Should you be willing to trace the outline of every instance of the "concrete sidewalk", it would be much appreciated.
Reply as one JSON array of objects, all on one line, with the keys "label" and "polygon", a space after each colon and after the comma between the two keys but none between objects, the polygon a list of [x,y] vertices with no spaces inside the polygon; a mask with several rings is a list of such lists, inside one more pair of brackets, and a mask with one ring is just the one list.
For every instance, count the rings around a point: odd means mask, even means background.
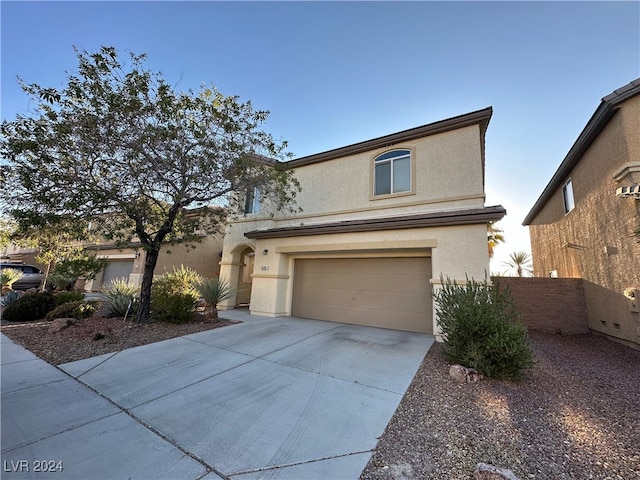
[{"label": "concrete sidewalk", "polygon": [[[58,370],[2,336],[2,478],[157,479],[357,479],[434,339],[427,335],[287,317],[276,318],[252,317],[242,310],[220,312],[222,317],[239,320],[243,323],[62,365]],[[35,467],[54,470],[50,473],[34,473]]]}]

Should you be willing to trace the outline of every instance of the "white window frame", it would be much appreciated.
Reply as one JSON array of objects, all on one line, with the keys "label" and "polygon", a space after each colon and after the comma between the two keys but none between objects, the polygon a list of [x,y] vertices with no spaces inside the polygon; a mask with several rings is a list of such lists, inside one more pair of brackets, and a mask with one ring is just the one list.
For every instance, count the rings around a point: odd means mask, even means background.
[{"label": "white window frame", "polygon": [[572,179],[568,177],[568,180],[563,184],[562,189],[562,195],[563,201],[564,213],[567,214],[575,208],[575,202],[573,188],[572,183]]},{"label": "white window frame", "polygon": [[[371,175],[371,199],[385,198],[391,196],[405,195],[414,193],[414,185],[415,155],[412,148],[404,147],[384,151],[378,154],[373,157]],[[403,160],[409,158],[409,180],[408,189],[402,190],[394,191],[394,163],[399,160]],[[386,164],[390,164],[389,180],[390,184],[389,193],[376,193],[376,187],[377,171],[376,166]],[[398,155],[387,158],[380,158],[398,151]]]}]

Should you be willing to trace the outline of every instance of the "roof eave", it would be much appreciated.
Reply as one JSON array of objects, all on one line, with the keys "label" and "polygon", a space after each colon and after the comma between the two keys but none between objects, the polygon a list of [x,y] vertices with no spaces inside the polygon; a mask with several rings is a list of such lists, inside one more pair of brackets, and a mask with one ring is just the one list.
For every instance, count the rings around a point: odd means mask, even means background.
[{"label": "roof eave", "polygon": [[506,211],[501,205],[452,211],[434,212],[423,214],[394,217],[388,217],[334,222],[312,225],[285,227],[251,231],[244,234],[246,238],[255,239],[286,238],[286,237],[320,235],[342,233],[367,232],[431,227],[479,224],[485,224],[490,221],[498,221],[506,215]]},{"label": "roof eave", "polygon": [[522,226],[529,225],[542,209],[546,203],[561,185],[584,154],[616,113],[620,104],[634,96],[640,94],[640,79],[635,80],[604,97],[594,113],[556,171],[538,199],[523,221]]},{"label": "roof eave", "polygon": [[492,106],[487,108],[399,132],[379,137],[350,145],[288,161],[284,164],[289,168],[295,168],[365,152],[432,135],[470,126],[476,124],[480,125],[481,133],[483,137],[493,112]]}]

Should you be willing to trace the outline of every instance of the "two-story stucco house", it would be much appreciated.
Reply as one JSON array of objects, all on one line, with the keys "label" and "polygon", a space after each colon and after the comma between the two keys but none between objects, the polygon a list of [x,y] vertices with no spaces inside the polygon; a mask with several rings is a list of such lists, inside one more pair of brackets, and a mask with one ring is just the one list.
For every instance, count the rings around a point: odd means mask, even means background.
[{"label": "two-story stucco house", "polygon": [[271,218],[261,212],[255,197],[247,202],[247,215],[229,224],[224,240],[220,274],[236,288],[237,296],[220,305],[223,310],[249,303],[251,314],[270,316],[288,315],[435,334],[432,288],[437,288],[441,276],[465,282],[465,278],[484,279],[489,270],[487,243],[487,221],[502,219],[506,212],[501,206],[486,207],[484,188],[484,152],[485,134],[492,112],[491,107],[482,110],[287,162],[287,168],[293,169],[302,189],[298,202],[303,211],[296,216]]},{"label": "two-story stucco house", "polygon": [[582,278],[589,326],[592,330],[636,347],[640,346],[640,244],[633,232],[640,227],[640,78],[604,97],[578,138],[523,222],[529,227],[535,276],[542,276]]}]

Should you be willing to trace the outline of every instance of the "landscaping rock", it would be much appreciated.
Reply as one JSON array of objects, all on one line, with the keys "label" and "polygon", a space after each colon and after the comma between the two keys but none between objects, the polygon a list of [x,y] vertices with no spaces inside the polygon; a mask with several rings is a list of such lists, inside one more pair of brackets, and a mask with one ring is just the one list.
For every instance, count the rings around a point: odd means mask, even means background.
[{"label": "landscaping rock", "polygon": [[49,327],[48,332],[50,334],[59,332],[63,330],[69,326],[76,323],[76,319],[72,318],[59,318],[52,321]]},{"label": "landscaping rock", "polygon": [[461,383],[467,383],[476,382],[482,379],[484,376],[472,368],[468,368],[460,365],[452,365],[450,368],[449,374],[452,378]]},{"label": "landscaping rock", "polygon": [[507,469],[498,467],[488,464],[482,463],[478,463],[478,464],[474,473],[474,480],[519,480],[512,471]]}]

